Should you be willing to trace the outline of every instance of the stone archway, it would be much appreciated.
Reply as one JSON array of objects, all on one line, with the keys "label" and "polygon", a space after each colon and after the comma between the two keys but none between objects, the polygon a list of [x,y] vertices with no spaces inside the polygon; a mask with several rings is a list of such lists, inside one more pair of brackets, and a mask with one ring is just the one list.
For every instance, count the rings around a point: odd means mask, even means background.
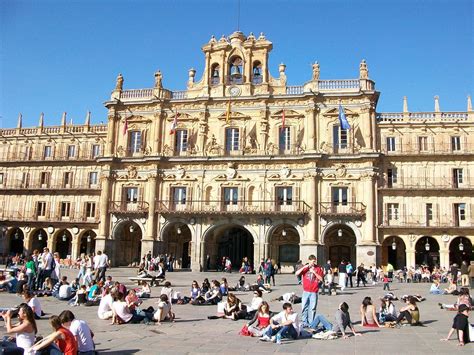
[{"label": "stone archway", "polygon": [[382,244],[382,265],[386,265],[389,263],[394,266],[395,270],[400,269],[406,266],[406,247],[403,239],[397,236],[389,236],[385,238]]},{"label": "stone archway", "polygon": [[164,243],[165,243],[164,248],[165,252],[173,257],[173,259],[177,261],[177,266],[184,269],[191,268],[191,259],[192,235],[191,231],[187,225],[180,222],[170,223],[164,231],[163,235]]},{"label": "stone archway", "polygon": [[14,255],[17,254],[23,254],[25,248],[24,243],[24,234],[22,230],[18,227],[18,228],[13,229],[10,234],[9,249],[9,253]]},{"label": "stone archway", "polygon": [[432,268],[436,266],[440,266],[440,255],[439,251],[440,247],[436,239],[430,236],[424,236],[419,238],[415,246],[415,263],[418,265],[426,265]]},{"label": "stone archway", "polygon": [[348,226],[344,224],[333,224],[326,232],[324,236],[324,250],[325,260],[320,260],[319,263],[322,264],[331,259],[331,265],[339,265],[343,261],[347,262],[350,261],[353,265],[357,265],[356,255],[356,249],[357,239],[353,230]]},{"label": "stone archway", "polygon": [[300,239],[298,231],[295,227],[287,224],[282,224],[273,229],[269,239],[268,253],[266,256],[276,261],[280,266],[282,272],[294,272],[294,266],[300,259]]},{"label": "stone archway", "polygon": [[113,261],[115,266],[127,266],[133,263],[140,264],[141,256],[141,248],[143,232],[139,225],[135,222],[130,220],[124,220],[115,227],[113,231],[114,240],[115,240],[114,246]]},{"label": "stone archway", "polygon": [[85,255],[90,255],[94,253],[95,253],[96,235],[95,231],[90,230],[88,230],[81,234],[79,238],[79,249],[78,256]]},{"label": "stone archway", "polygon": [[44,248],[47,247],[48,240],[48,236],[47,232],[42,229],[37,229],[39,230],[34,231],[31,236],[30,238],[31,242],[31,251],[37,250],[41,253],[42,253]]},{"label": "stone archway", "polygon": [[449,247],[449,265],[456,263],[459,267],[464,260],[469,264],[472,259],[473,261],[473,246],[469,238],[460,236],[451,240]]},{"label": "stone archway", "polygon": [[55,241],[54,252],[58,252],[60,259],[65,259],[69,257],[70,258],[72,254],[72,236],[71,234],[68,230],[64,229],[66,230],[60,231],[56,234]]}]

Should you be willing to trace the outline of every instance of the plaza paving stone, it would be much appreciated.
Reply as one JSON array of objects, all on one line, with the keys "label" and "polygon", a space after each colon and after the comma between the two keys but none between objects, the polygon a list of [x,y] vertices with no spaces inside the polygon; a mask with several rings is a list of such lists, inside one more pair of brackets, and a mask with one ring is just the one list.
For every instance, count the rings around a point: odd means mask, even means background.
[{"label": "plaza paving stone", "polygon": [[[98,351],[102,354],[240,354],[244,353],[261,354],[274,353],[297,354],[411,354],[427,354],[474,353],[474,344],[470,344],[462,348],[457,346],[457,339],[446,343],[438,340],[447,335],[455,313],[439,309],[438,302],[455,303],[455,297],[446,295],[435,296],[428,293],[430,284],[400,284],[396,282],[390,284],[394,293],[399,296],[406,294],[420,294],[428,299],[420,304],[421,320],[426,323],[424,327],[403,327],[399,329],[375,328],[366,329],[360,326],[359,306],[365,296],[371,296],[378,309],[379,299],[385,294],[381,285],[345,289],[346,291],[336,296],[319,296],[318,313],[323,313],[331,322],[338,305],[345,300],[349,305],[352,320],[356,323],[356,329],[364,336],[327,341],[304,339],[294,341],[284,340],[282,345],[261,342],[256,338],[239,336],[238,332],[246,321],[235,321],[220,319],[208,321],[207,316],[216,314],[216,306],[173,305],[173,309],[177,317],[174,323],[163,323],[159,325],[110,325],[110,321],[102,321],[97,318],[97,307],[69,307],[66,303],[50,297],[40,299],[44,310],[49,315],[56,314],[65,309],[69,309],[80,319],[87,321],[94,332]],[[204,278],[220,280],[224,275],[228,280],[230,285],[235,285],[241,275],[237,273],[225,274],[214,272],[199,273],[185,272],[167,273],[167,278],[172,284],[174,289],[188,296],[192,280],[197,280],[200,284]],[[277,284],[269,294],[264,294],[264,299],[270,302],[271,311],[280,311],[283,303],[270,300],[286,292],[301,293],[301,286],[297,285],[295,276],[288,274],[276,275]],[[113,268],[109,272],[113,279],[123,282],[128,286],[134,285],[127,278],[135,275],[135,270],[127,268]],[[0,293],[0,306],[5,307],[13,306],[22,302],[21,298],[15,295]],[[144,302],[145,307],[156,305],[161,287],[153,287],[152,298]],[[46,335],[51,331],[46,317],[38,322],[40,335]],[[235,292],[244,303],[250,302],[253,293]],[[62,269],[62,272],[72,279],[78,270]],[[0,336],[5,335],[4,323],[0,321]],[[255,281],[255,275],[246,275],[247,281]],[[394,301],[398,310],[403,305],[402,301]],[[301,305],[295,305],[295,310],[300,313]]]}]

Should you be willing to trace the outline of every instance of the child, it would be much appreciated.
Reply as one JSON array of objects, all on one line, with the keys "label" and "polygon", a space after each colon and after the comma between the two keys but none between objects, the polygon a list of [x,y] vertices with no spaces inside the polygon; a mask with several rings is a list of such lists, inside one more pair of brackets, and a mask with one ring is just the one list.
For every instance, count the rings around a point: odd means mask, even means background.
[{"label": "child", "polygon": [[453,332],[457,331],[458,338],[459,342],[458,345],[463,346],[473,340],[469,336],[469,329],[470,325],[468,319],[470,310],[468,306],[464,304],[460,304],[458,308],[458,312],[453,321],[453,324],[446,338],[441,339],[441,341],[447,341],[450,339]]},{"label": "child", "polygon": [[387,290],[390,291],[389,280],[388,276],[386,275],[384,275],[383,278],[383,283],[384,285],[383,290]]}]

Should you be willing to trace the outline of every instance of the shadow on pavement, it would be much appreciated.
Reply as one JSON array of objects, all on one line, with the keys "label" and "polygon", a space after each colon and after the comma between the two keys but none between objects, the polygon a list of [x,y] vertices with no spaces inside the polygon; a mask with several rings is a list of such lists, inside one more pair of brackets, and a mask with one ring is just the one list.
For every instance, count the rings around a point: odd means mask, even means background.
[{"label": "shadow on pavement", "polygon": [[142,350],[136,349],[125,350],[115,351],[106,351],[110,349],[105,349],[103,350],[97,350],[97,353],[102,354],[108,354],[112,355],[114,354],[118,355],[127,354],[133,354],[138,353]]}]

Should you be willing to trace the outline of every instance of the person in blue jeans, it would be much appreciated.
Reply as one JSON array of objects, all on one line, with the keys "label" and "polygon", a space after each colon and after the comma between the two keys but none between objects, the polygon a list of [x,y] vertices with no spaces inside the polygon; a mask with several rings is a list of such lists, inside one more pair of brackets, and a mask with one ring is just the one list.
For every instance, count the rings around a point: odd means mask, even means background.
[{"label": "person in blue jeans", "polygon": [[260,339],[263,341],[272,341],[281,344],[281,339],[286,338],[297,339],[299,335],[300,331],[300,327],[298,318],[298,314],[294,312],[291,303],[283,303],[283,311],[274,316],[270,320],[270,325],[265,332],[264,336]]},{"label": "person in blue jeans", "polygon": [[332,330],[333,327],[331,323],[321,314],[317,314],[314,318],[311,324],[310,323],[310,328],[314,330],[317,330],[320,324],[321,324],[325,331]]}]

